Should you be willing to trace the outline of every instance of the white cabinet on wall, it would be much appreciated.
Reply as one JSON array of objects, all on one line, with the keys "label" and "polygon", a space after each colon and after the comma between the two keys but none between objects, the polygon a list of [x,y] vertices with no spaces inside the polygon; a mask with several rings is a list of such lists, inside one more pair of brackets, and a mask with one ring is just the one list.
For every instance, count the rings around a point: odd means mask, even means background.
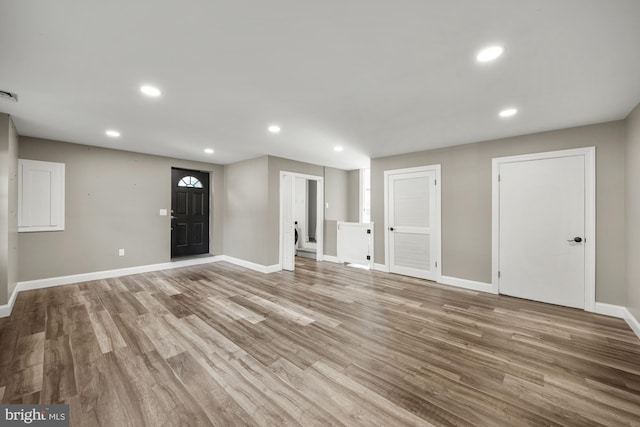
[{"label": "white cabinet on wall", "polygon": [[18,175],[19,193],[18,220],[19,232],[56,231],[64,230],[65,210],[65,164],[49,162],[19,159],[19,171]]}]

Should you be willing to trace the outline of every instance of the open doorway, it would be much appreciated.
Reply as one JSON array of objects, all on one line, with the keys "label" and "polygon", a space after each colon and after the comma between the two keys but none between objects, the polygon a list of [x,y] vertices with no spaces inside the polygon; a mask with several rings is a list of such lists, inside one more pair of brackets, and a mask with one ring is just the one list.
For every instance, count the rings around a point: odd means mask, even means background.
[{"label": "open doorway", "polygon": [[296,255],[303,257],[315,259],[317,252],[317,181],[298,176],[295,177],[294,192],[294,211],[295,247]]},{"label": "open doorway", "polygon": [[323,252],[323,229],[324,219],[323,200],[324,190],[322,177],[281,171],[280,200],[280,264],[284,270],[294,271],[295,267],[295,255],[321,261]]}]

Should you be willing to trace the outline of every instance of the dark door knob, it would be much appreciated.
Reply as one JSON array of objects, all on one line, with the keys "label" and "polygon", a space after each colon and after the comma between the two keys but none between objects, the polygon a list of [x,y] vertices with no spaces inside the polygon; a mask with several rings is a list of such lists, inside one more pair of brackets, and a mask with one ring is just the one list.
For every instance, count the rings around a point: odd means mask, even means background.
[{"label": "dark door knob", "polygon": [[580,237],[576,237],[573,239],[567,241],[569,242],[573,242],[578,243],[582,242],[583,239]]},{"label": "dark door knob", "polygon": [[390,231],[394,231],[394,228],[392,227],[389,228]]}]

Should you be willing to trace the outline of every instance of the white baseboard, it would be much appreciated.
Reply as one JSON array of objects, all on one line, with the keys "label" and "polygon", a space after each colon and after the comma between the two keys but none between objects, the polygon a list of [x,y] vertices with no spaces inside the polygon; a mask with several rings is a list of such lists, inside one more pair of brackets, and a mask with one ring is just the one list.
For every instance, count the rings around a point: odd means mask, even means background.
[{"label": "white baseboard", "polygon": [[19,291],[19,287],[17,284],[9,298],[9,299],[7,304],[0,305],[0,318],[7,317],[9,317],[12,311],[17,295]]},{"label": "white baseboard", "polygon": [[[10,316],[18,293],[22,291],[39,289],[69,284],[110,278],[183,267],[223,261],[266,274],[281,271],[282,267],[278,264],[266,266],[224,255],[186,260],[119,269],[73,275],[19,282],[10,297],[8,303],[0,306],[0,318]],[[626,307],[596,302],[595,307],[596,313],[625,319],[635,334],[640,338],[640,323]],[[441,276],[439,283],[484,292],[495,293],[491,284],[446,276]],[[373,265],[376,271],[388,272],[386,265],[377,263]],[[323,261],[339,263],[338,257],[323,255]]]},{"label": "white baseboard", "polygon": [[128,275],[185,267],[221,261],[223,257],[219,256],[206,257],[184,260],[118,269],[72,275],[18,282],[8,304],[0,305],[0,318],[10,316],[16,297],[19,292],[52,287],[82,282],[118,277]]},{"label": "white baseboard", "polygon": [[281,265],[277,264],[269,266],[266,266],[248,261],[232,257],[226,255],[222,255],[218,261],[224,261],[246,268],[263,273],[267,274],[279,271],[283,270],[282,269]]},{"label": "white baseboard", "polygon": [[69,284],[110,278],[143,273],[190,266],[222,261],[221,256],[213,256],[211,257],[199,258],[147,265],[95,272],[64,276],[20,282],[18,284],[19,291],[25,291]]},{"label": "white baseboard", "polygon": [[261,272],[268,274],[277,272],[282,271],[282,266],[278,264],[273,264],[275,265],[267,266],[263,266]]},{"label": "white baseboard", "polygon": [[636,318],[634,316],[625,306],[624,309],[623,317],[637,337],[640,339],[640,321]]},{"label": "white baseboard", "polygon": [[447,276],[442,275],[438,283],[454,286],[466,289],[484,292],[491,293],[495,294],[492,284],[464,279]]},{"label": "white baseboard", "polygon": [[373,269],[376,271],[387,272],[389,272],[385,264],[382,264],[374,263]]},{"label": "white baseboard", "polygon": [[632,330],[640,340],[640,321],[636,318],[633,315],[626,307],[604,303],[596,302],[595,305],[595,313],[624,319]]},{"label": "white baseboard", "polygon": [[189,259],[149,265],[139,266],[95,272],[41,279],[19,282],[16,287],[8,303],[0,306],[0,318],[10,316],[17,294],[22,291],[26,291],[83,282],[118,277],[128,275],[171,269],[224,261],[266,274],[276,272],[281,270],[281,266],[277,265],[265,266],[228,256],[217,256]]},{"label": "white baseboard", "polygon": [[595,302],[595,313],[619,318],[624,318],[626,308],[622,306],[615,305],[599,302]]}]

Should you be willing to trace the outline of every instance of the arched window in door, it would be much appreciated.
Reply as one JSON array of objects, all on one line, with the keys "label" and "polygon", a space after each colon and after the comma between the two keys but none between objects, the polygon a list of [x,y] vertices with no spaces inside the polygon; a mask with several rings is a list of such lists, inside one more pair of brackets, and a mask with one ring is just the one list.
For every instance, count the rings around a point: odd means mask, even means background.
[{"label": "arched window in door", "polygon": [[201,182],[196,178],[192,176],[186,176],[182,178],[181,178],[179,182],[178,183],[178,187],[197,188],[203,188],[203,186]]}]

